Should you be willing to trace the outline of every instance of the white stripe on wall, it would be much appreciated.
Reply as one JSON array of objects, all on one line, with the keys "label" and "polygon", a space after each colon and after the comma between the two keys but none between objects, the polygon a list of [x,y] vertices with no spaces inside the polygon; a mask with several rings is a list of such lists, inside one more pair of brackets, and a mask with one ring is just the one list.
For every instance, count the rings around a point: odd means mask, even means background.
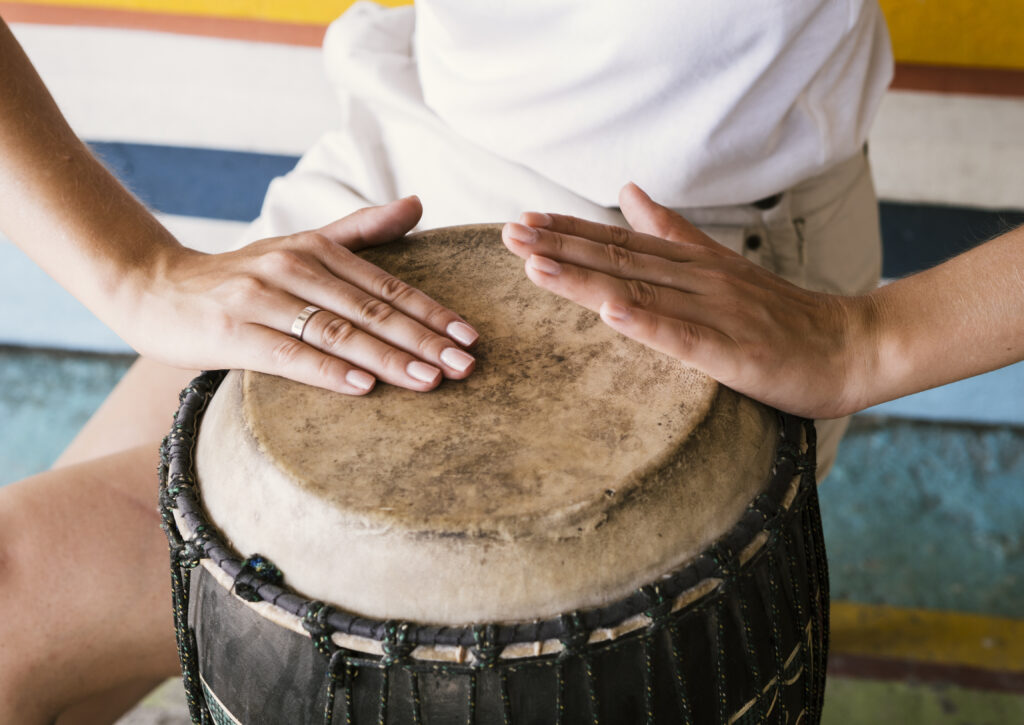
[{"label": "white stripe on wall", "polygon": [[118,29],[15,24],[12,28],[77,133],[85,139],[203,147],[300,155],[322,132],[336,124],[337,110],[322,67],[320,50],[316,48]]},{"label": "white stripe on wall", "polygon": [[1024,99],[941,94],[891,90],[884,99],[870,138],[871,159],[878,193],[881,198],[893,201],[932,203],[999,209],[1024,209]]}]

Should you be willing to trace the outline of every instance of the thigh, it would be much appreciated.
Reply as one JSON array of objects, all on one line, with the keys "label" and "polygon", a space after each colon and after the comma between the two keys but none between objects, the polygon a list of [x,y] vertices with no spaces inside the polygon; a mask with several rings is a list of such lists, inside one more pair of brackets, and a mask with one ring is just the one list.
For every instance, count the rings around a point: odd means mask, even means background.
[{"label": "thigh", "polygon": [[198,372],[175,368],[141,357],[132,366],[98,409],[53,465],[56,468],[104,456],[153,441],[159,441],[170,429],[173,417],[178,405],[178,394]]},{"label": "thigh", "polygon": [[155,680],[175,675],[177,667],[170,603],[167,547],[156,510],[158,443],[155,439],[146,445],[53,470],[0,489],[0,722],[49,722],[70,704],[141,678]]}]

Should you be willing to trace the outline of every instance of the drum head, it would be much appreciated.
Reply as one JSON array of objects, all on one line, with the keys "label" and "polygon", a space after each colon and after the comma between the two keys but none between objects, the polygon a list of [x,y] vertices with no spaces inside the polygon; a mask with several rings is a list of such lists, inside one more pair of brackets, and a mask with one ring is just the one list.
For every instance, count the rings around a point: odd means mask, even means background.
[{"label": "drum head", "polygon": [[382,384],[366,397],[350,397],[251,372],[229,374],[210,404],[195,453],[202,500],[212,520],[243,555],[259,552],[274,561],[297,591],[367,616],[449,624],[527,620],[614,601],[692,558],[728,529],[767,482],[775,445],[775,415],[678,362],[616,334],[591,312],[534,286],[524,275],[521,261],[503,248],[498,225],[435,230],[365,252],[366,257],[464,316],[480,332],[475,373],[463,381],[445,381],[435,392],[417,393]]}]

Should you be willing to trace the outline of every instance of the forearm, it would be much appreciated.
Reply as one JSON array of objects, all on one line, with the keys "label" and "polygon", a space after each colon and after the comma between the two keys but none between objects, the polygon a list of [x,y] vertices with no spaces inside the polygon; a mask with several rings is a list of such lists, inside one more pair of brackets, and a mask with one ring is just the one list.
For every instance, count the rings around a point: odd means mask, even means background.
[{"label": "forearm", "polygon": [[929,270],[904,278],[851,302],[857,322],[851,348],[861,350],[861,408],[1002,367],[1024,358],[1024,227],[1020,227]]},{"label": "forearm", "polygon": [[125,188],[93,157],[85,145],[75,136],[5,23],[0,24],[0,126],[0,229],[53,277],[105,320],[112,308],[127,304],[140,293],[139,289],[168,251],[181,249],[175,240]]}]

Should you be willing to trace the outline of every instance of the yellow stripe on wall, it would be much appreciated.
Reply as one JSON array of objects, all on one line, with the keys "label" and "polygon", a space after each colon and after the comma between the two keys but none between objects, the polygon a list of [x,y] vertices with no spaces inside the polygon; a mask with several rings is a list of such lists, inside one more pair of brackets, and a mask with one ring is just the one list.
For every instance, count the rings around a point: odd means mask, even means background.
[{"label": "yellow stripe on wall", "polygon": [[[897,61],[901,62],[952,66],[1024,69],[1024,0],[879,0],[889,24]],[[18,0],[26,4],[148,12],[326,25],[347,9],[355,0]],[[411,4],[413,0],[374,0],[385,7]]]},{"label": "yellow stripe on wall", "polygon": [[879,0],[889,25],[896,59],[900,62],[954,66],[1024,69],[1024,0]]},{"label": "yellow stripe on wall", "polygon": [[890,658],[942,665],[958,665],[1005,672],[1024,672],[1024,620],[1011,619],[962,613],[899,608],[880,605],[866,605],[847,602],[833,602],[831,606],[831,648],[832,653]]},{"label": "yellow stripe on wall", "polygon": [[[184,15],[327,25],[344,12],[356,0],[18,0],[24,4],[161,13]],[[375,0],[379,5],[392,6],[411,4],[411,0]]]}]

